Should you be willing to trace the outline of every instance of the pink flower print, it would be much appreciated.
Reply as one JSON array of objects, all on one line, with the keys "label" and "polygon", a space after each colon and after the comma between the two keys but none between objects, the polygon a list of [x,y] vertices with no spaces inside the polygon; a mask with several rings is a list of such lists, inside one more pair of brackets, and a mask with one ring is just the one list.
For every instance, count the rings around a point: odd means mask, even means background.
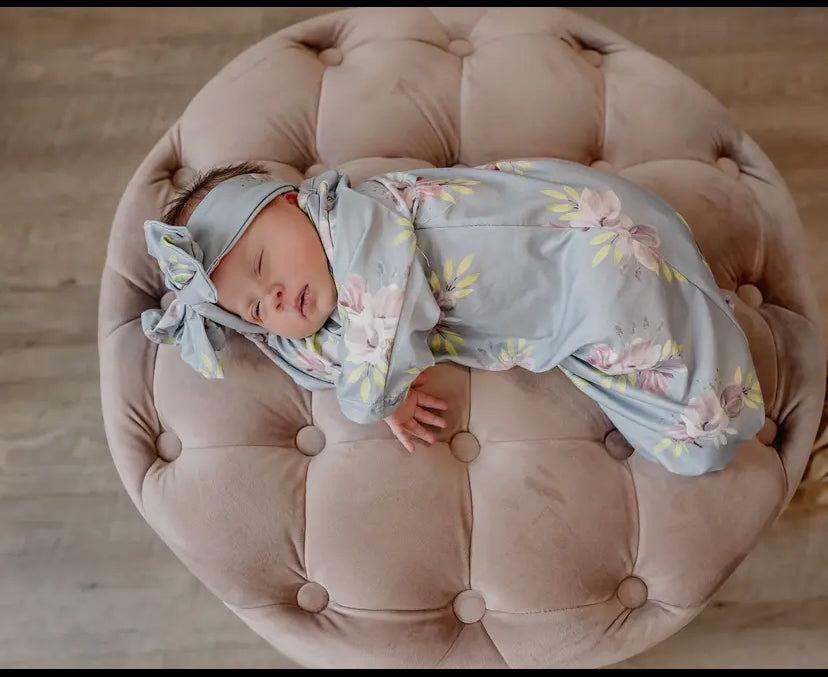
[{"label": "pink flower print", "polygon": [[577,213],[570,219],[570,227],[587,229],[591,228],[626,229],[632,227],[632,221],[621,212],[621,203],[617,195],[611,190],[604,192],[594,191],[589,188],[584,188],[579,198]]},{"label": "pink flower print", "polygon": [[615,243],[616,254],[620,260],[632,255],[643,266],[653,271],[658,271],[660,260],[657,250],[660,245],[660,239],[655,228],[647,225],[632,225],[628,228],[618,228]]},{"label": "pink flower print", "polygon": [[721,405],[719,396],[711,390],[691,399],[681,416],[681,422],[666,431],[667,435],[676,441],[687,442],[700,446],[712,442],[717,448],[726,442],[726,433],[735,434],[736,431],[729,427],[730,419],[726,412]]},{"label": "pink flower print", "polygon": [[408,188],[407,192],[419,199],[439,197],[448,181],[432,180],[428,180],[418,176],[414,185]]},{"label": "pink flower print", "polygon": [[742,386],[738,384],[730,384],[723,389],[720,398],[720,404],[724,410],[731,419],[737,417],[741,412],[745,406],[744,402],[745,398]]},{"label": "pink flower print", "polygon": [[328,373],[328,364],[318,355],[310,351],[299,349],[297,349],[296,354],[298,360],[306,371]]},{"label": "pink flower print", "polygon": [[434,297],[437,304],[440,309],[440,321],[444,320],[446,316],[446,313],[452,310],[456,307],[457,301],[456,297],[451,291],[441,287],[437,290],[433,292]]},{"label": "pink flower print", "polygon": [[617,361],[617,355],[614,349],[608,344],[598,344],[593,346],[591,354],[587,359],[589,363],[596,367],[606,371],[612,365]]},{"label": "pink flower print", "polygon": [[362,312],[364,305],[364,296],[366,292],[366,286],[364,278],[357,274],[353,274],[347,279],[344,285],[340,288],[338,300],[340,306],[350,311],[358,313]]},{"label": "pink flower print", "polygon": [[362,309],[349,314],[344,340],[348,353],[348,362],[378,364],[385,362],[388,347],[396,329],[403,303],[404,293],[395,285],[380,288],[374,295],[366,291],[362,295]]},{"label": "pink flower print", "polygon": [[637,379],[637,384],[640,389],[654,394],[662,394],[666,393],[668,385],[668,379],[673,378],[673,374],[668,372],[654,369],[639,372]]},{"label": "pink flower print", "polygon": [[433,198],[437,198],[445,189],[445,185],[449,182],[444,180],[429,180],[422,177],[418,177],[413,181],[407,179],[390,181],[386,184],[391,190],[395,192],[397,201],[403,204],[410,211],[413,209],[414,201],[418,199]]},{"label": "pink flower print", "polygon": [[610,376],[618,376],[636,373],[635,382],[640,389],[656,394],[666,392],[669,381],[673,376],[672,371],[685,369],[680,356],[673,353],[669,345],[666,349],[649,339],[633,338],[619,355],[609,344],[598,344],[592,347],[591,353],[586,361]]},{"label": "pink flower print", "polygon": [[643,371],[651,369],[660,362],[662,346],[654,343],[650,340],[635,337],[613,363],[605,370],[607,374],[613,375],[624,374],[636,371]]}]

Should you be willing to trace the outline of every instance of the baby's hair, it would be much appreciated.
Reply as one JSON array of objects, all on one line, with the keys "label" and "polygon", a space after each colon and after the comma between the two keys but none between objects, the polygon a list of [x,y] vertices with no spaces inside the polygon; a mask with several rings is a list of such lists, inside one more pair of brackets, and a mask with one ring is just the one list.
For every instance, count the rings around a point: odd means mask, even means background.
[{"label": "baby's hair", "polygon": [[179,191],[167,205],[162,220],[166,224],[174,226],[185,226],[196,207],[209,191],[225,180],[238,176],[253,174],[268,174],[267,169],[260,163],[253,161],[244,161],[237,163],[221,166],[202,172],[198,172],[192,182],[184,189]]}]

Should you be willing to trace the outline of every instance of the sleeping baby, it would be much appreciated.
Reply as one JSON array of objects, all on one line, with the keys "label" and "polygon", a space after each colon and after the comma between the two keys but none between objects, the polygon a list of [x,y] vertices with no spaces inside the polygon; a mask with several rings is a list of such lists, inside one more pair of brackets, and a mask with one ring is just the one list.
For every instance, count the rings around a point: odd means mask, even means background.
[{"label": "sleeping baby", "polygon": [[746,339],[682,217],[660,197],[623,178],[566,160],[506,160],[475,168],[426,169],[377,175],[352,188],[347,176],[331,170],[295,186],[268,176],[263,167],[246,162],[207,171],[174,199],[161,220],[144,223],[147,246],[176,297],[167,309],[143,312],[143,331],[152,341],[177,344],[183,359],[209,379],[223,377],[219,354],[227,328],[238,331],[252,341],[301,386],[309,389],[334,388],[343,414],[359,424],[384,420],[406,449],[413,452],[415,439],[434,442],[433,427],[443,427],[446,402],[423,391],[430,367],[445,360],[476,369],[503,370],[518,367],[539,373],[556,367],[597,403],[638,453],[678,474],[696,475],[724,468],[742,441],[752,438],[764,424],[763,400]]}]

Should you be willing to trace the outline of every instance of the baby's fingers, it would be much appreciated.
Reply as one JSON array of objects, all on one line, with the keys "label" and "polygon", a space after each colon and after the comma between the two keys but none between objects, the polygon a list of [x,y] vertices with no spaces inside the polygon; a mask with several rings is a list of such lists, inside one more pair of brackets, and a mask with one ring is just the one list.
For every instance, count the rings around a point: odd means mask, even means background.
[{"label": "baby's fingers", "polygon": [[420,407],[426,407],[434,409],[445,410],[449,409],[447,403],[443,400],[434,396],[416,390],[417,394],[417,405]]},{"label": "baby's fingers", "polygon": [[386,419],[391,430],[404,447],[409,453],[413,453],[415,449],[413,441],[410,438],[408,434],[399,424],[390,422],[390,420]]},{"label": "baby's fingers", "polygon": [[406,431],[418,438],[432,444],[436,440],[435,435],[413,419],[411,419],[405,426]]},{"label": "baby's fingers", "polygon": [[446,421],[440,416],[426,409],[419,407],[414,412],[414,418],[423,423],[442,428],[446,427]]}]

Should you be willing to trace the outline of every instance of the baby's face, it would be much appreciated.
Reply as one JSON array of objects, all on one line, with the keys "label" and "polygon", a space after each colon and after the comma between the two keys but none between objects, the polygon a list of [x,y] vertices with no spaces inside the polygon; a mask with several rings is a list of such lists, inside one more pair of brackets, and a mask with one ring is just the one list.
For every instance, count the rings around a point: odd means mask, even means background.
[{"label": "baby's face", "polygon": [[284,338],[304,338],[312,335],[322,327],[336,306],[337,296],[335,284],[329,272],[327,259],[316,229],[305,213],[296,205],[296,193],[288,193],[275,199],[258,214],[242,236],[220,262],[211,276],[218,293],[218,305],[248,321]]}]

